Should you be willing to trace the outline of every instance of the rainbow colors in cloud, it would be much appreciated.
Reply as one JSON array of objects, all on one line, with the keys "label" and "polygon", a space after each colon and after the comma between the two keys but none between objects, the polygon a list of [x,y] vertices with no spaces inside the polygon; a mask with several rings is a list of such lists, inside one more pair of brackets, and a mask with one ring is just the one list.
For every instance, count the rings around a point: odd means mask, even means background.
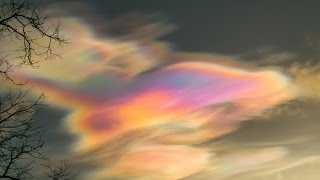
[{"label": "rainbow colors in cloud", "polygon": [[[240,68],[217,63],[218,56],[209,56],[204,60],[201,55],[185,54],[184,60],[175,61],[173,52],[169,52],[160,48],[164,44],[156,42],[140,42],[136,40],[120,40],[109,38],[102,40],[93,37],[91,32],[81,33],[81,35],[72,46],[72,51],[66,51],[64,59],[59,62],[52,62],[45,64],[42,70],[29,70],[17,73],[16,78],[25,79],[44,90],[50,102],[58,106],[66,107],[72,111],[65,121],[71,132],[81,137],[74,147],[75,152],[90,152],[116,142],[131,133],[151,129],[145,136],[128,141],[125,150],[118,150],[118,158],[111,164],[100,162],[101,170],[95,173],[95,179],[103,179],[109,177],[120,177],[150,179],[176,179],[186,177],[199,172],[211,170],[213,163],[221,164],[227,161],[223,159],[217,162],[211,158],[215,157],[212,150],[193,146],[235,130],[239,122],[249,119],[260,114],[264,111],[291,100],[297,95],[297,91],[289,78],[274,69]],[[280,152],[276,149],[275,156],[264,158],[248,158],[252,165],[271,161],[285,154],[285,150]],[[151,54],[149,49],[157,49],[157,53]],[[123,63],[123,66],[114,65],[117,61]],[[108,157],[106,150],[102,157]],[[89,31],[87,28],[77,32]],[[78,28],[86,26],[77,24]],[[165,61],[161,61],[162,58],[169,58]],[[230,62],[235,61],[229,57]]]}]

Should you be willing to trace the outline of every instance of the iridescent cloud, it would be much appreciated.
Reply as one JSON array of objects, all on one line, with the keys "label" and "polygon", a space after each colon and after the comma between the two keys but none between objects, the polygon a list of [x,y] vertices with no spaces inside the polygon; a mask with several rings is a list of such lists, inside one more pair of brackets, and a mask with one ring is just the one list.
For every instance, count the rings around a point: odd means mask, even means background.
[{"label": "iridescent cloud", "polygon": [[[233,155],[216,161],[215,153],[211,149],[198,147],[194,145],[204,142],[235,130],[238,123],[259,115],[266,110],[291,100],[300,93],[290,79],[282,73],[274,69],[248,68],[230,57],[224,57],[225,62],[219,63],[222,57],[210,55],[170,52],[164,44],[155,40],[148,42],[141,42],[137,40],[121,40],[111,38],[99,39],[94,36],[90,29],[78,20],[66,19],[70,27],[65,27],[72,35],[74,42],[65,50],[64,59],[54,62],[45,62],[39,70],[25,70],[16,74],[16,78],[26,79],[32,84],[41,88],[47,95],[50,103],[70,109],[71,113],[65,120],[65,124],[70,128],[70,132],[77,134],[81,138],[74,146],[74,153],[92,152],[116,141],[135,131],[143,131],[147,129],[152,129],[146,136],[131,140],[126,145],[126,150],[117,149],[119,156],[114,163],[99,163],[102,167],[95,174],[96,179],[110,177],[125,177],[151,179],[174,179],[186,177],[201,171],[207,172],[214,165],[228,164],[224,169],[215,172],[234,174],[250,168],[254,165],[269,162],[282,157],[286,151],[280,148],[263,150],[250,158],[242,159],[238,156],[250,157],[250,153],[245,155]],[[233,160],[241,161],[249,166],[243,167],[242,163],[231,164]],[[104,153],[101,157],[109,157]],[[269,151],[274,153],[269,154],[264,152]]]}]

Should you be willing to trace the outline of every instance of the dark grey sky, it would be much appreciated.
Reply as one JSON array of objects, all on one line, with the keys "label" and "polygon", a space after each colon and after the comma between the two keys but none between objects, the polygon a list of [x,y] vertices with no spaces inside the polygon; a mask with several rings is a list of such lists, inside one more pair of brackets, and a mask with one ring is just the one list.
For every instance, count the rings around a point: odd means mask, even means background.
[{"label": "dark grey sky", "polygon": [[102,1],[84,0],[82,1],[74,1],[73,4],[84,2],[90,5],[101,18],[110,18],[133,12],[138,12],[148,14],[159,13],[168,20],[168,22],[176,24],[179,28],[174,32],[169,34],[165,39],[175,43],[179,49],[190,51],[199,51],[223,53],[230,54],[248,52],[254,51],[261,48],[271,48],[277,51],[284,51],[306,52],[313,51],[313,48],[309,47],[311,43],[318,43],[316,42],[305,42],[312,36],[313,41],[319,41],[320,22],[318,20],[320,16],[320,12],[318,9],[320,1],[280,1],[276,0],[270,1],[261,0],[257,1],[252,0],[250,1],[218,1],[206,0],[198,1],[194,0],[176,1],[161,1],[139,0],[134,1],[128,0],[114,0]]}]

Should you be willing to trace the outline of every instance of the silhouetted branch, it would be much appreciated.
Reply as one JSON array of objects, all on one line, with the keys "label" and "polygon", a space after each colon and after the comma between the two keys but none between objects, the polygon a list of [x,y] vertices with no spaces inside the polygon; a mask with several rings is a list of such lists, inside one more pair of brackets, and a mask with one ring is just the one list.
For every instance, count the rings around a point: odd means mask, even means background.
[{"label": "silhouetted branch", "polygon": [[[55,46],[62,46],[68,42],[60,33],[60,22],[53,26],[49,24],[47,17],[40,7],[35,2],[35,0],[0,0],[0,43],[8,42],[0,51],[0,77],[5,78],[1,83],[0,98],[0,179],[23,179],[32,178],[31,171],[38,160],[48,160],[42,149],[44,142],[42,138],[45,130],[40,127],[36,126],[34,117],[38,111],[44,104],[44,93],[37,97],[32,96],[29,89],[25,90],[25,84],[16,83],[10,74],[18,68],[25,66],[35,67],[39,61],[33,57],[48,58],[59,57],[59,55],[53,51]],[[70,173],[67,164],[62,164],[61,168],[54,171],[54,177],[69,177]],[[3,84],[7,85],[7,89],[3,89]],[[11,45],[13,49],[7,50]]]},{"label": "silhouetted branch", "polygon": [[39,159],[43,160],[47,158],[41,151],[44,143],[42,139],[43,134],[43,130],[35,125],[34,121],[34,117],[39,108],[43,106],[44,94],[40,95],[35,101],[29,97],[29,90],[25,90],[18,89],[16,90],[12,90],[0,96],[0,179],[5,177],[11,179],[22,179],[28,177],[32,177],[30,171],[33,167],[35,161]]},{"label": "silhouetted branch", "polygon": [[[47,22],[47,17],[43,11],[39,8],[37,4],[33,3],[35,1],[25,0],[2,0],[0,3],[0,39],[10,39],[10,42],[14,43],[17,48],[16,51],[20,54],[12,60],[16,60],[18,66],[28,65],[33,67],[39,62],[32,57],[35,56],[39,56],[47,58],[59,57],[59,54],[53,51],[53,45],[61,46],[67,43],[69,41],[60,34],[60,21],[54,26],[50,26]],[[13,63],[8,58],[0,57],[0,74],[7,76],[12,68]],[[2,65],[4,65],[7,64],[6,68],[3,69]]]},{"label": "silhouetted branch", "polygon": [[71,167],[69,163],[65,161],[61,161],[59,165],[53,166],[53,165],[49,163],[46,165],[44,165],[47,169],[49,172],[46,173],[48,179],[55,180],[71,180],[75,178],[76,176],[76,174],[72,171],[70,167]]}]

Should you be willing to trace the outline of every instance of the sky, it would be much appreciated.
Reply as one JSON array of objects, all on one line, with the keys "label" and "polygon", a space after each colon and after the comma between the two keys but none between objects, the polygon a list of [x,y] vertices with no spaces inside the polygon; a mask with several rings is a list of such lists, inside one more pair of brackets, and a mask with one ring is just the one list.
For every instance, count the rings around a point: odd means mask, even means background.
[{"label": "sky", "polygon": [[49,106],[41,110],[37,116],[38,124],[47,128],[45,149],[56,159],[66,159],[70,161],[77,172],[79,179],[191,179],[231,179],[300,179],[313,180],[320,178],[317,171],[320,167],[319,89],[320,72],[319,57],[320,40],[318,2],[278,1],[194,1],[188,0],[180,2],[138,0],[134,1],[54,1],[46,0],[47,12],[50,16],[49,22],[55,23],[60,18],[62,31],[70,40],[70,44],[60,49],[62,59],[43,61],[37,69],[25,68],[15,73],[15,79],[26,80],[33,86],[35,95],[41,90],[46,94]]}]

